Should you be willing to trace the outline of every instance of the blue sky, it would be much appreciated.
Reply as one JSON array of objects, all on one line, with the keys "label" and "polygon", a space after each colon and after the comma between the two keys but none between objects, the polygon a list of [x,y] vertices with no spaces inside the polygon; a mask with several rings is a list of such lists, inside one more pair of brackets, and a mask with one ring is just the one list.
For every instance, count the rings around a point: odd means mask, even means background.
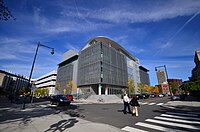
[{"label": "blue sky", "polygon": [[191,70],[195,67],[194,58],[195,50],[200,49],[200,0],[143,0],[144,1],[138,0],[14,0],[10,1],[4,0],[5,4],[16,18],[16,21],[12,20],[6,21],[0,21],[0,70],[12,71],[14,73],[29,76],[32,63],[38,41],[45,45],[55,48],[55,53],[52,57],[50,50],[40,46],[33,74],[33,78],[36,78],[50,71],[57,69],[57,64],[61,62],[63,53],[70,49],[73,49],[79,51],[86,43],[90,39],[96,36],[105,36],[115,41],[121,45],[134,56],[139,59],[141,64],[149,70],[151,85],[157,84],[156,74],[155,73],[155,66],[166,65],[169,78],[176,78],[186,80],[191,76]]}]

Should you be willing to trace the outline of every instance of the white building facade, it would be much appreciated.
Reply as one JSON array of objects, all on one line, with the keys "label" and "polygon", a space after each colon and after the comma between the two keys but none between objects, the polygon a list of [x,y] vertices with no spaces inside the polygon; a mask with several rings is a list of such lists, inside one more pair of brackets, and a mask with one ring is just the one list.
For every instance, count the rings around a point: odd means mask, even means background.
[{"label": "white building facade", "polygon": [[49,95],[51,95],[55,94],[56,91],[55,90],[56,79],[57,75],[57,71],[55,70],[53,71],[52,71],[48,73],[37,78],[35,82],[35,85],[37,89],[40,88],[48,88],[49,90]]}]

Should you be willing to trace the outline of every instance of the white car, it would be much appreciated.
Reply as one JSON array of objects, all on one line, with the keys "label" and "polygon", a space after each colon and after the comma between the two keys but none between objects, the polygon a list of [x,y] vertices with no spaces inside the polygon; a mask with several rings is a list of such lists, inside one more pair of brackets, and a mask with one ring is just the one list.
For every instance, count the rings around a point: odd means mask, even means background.
[{"label": "white car", "polygon": [[164,95],[163,94],[159,94],[158,97],[164,97]]}]

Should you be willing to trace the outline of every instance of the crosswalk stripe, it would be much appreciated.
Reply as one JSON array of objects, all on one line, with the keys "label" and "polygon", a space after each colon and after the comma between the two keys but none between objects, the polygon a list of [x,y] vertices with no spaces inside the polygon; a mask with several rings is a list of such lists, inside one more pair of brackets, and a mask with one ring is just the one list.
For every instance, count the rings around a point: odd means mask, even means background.
[{"label": "crosswalk stripe", "polygon": [[144,105],[149,103],[146,102],[142,103],[140,103]]},{"label": "crosswalk stripe", "polygon": [[153,105],[157,103],[151,103],[147,105]]},{"label": "crosswalk stripe", "polygon": [[[171,129],[169,128],[164,127],[150,124],[146,123],[139,122],[135,124],[135,125],[144,127],[153,129],[161,131],[174,132],[174,131],[179,132],[183,132],[185,131]],[[137,131],[136,130],[136,132],[137,132]]]},{"label": "crosswalk stripe", "polygon": [[195,114],[200,115],[200,113],[196,112],[186,112],[190,114]]},{"label": "crosswalk stripe", "polygon": [[0,108],[0,110],[9,110],[11,108]]},{"label": "crosswalk stripe", "polygon": [[200,121],[200,119],[199,118],[191,117],[179,116],[167,114],[161,114],[161,116],[168,117],[177,118],[181,119],[185,119],[198,120]]},{"label": "crosswalk stripe", "polygon": [[191,121],[178,119],[171,118],[161,117],[156,116],[156,117],[153,118],[162,120],[171,121],[184,123],[195,124],[200,124],[200,122],[195,121]]},{"label": "crosswalk stripe", "polygon": [[159,104],[155,104],[159,106],[165,104],[163,103],[157,103]]},{"label": "crosswalk stripe", "polygon": [[143,130],[131,127],[127,126],[121,129],[122,130],[130,132],[149,132],[144,130]]},{"label": "crosswalk stripe", "polygon": [[154,123],[166,125],[170,126],[174,126],[179,127],[191,129],[200,130],[200,127],[189,125],[177,123],[175,123],[163,121],[151,119],[146,119],[145,121],[151,122]]},{"label": "crosswalk stripe", "polygon": [[197,116],[199,115],[191,114],[181,113],[169,112],[165,112],[168,114],[172,114],[175,115],[173,114],[177,115],[190,116],[194,116],[192,117]]}]

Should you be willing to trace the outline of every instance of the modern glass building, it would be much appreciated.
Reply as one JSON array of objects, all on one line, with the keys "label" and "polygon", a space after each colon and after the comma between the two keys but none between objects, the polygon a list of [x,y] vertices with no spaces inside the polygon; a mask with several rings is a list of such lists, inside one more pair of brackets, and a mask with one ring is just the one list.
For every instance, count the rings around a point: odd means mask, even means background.
[{"label": "modern glass building", "polygon": [[59,64],[57,65],[59,66],[57,70],[57,74],[56,87],[58,93],[64,93],[64,89],[68,90],[66,92],[66,93],[70,93],[71,95],[71,92],[67,87],[66,85],[71,81],[73,81],[76,86],[77,86],[77,78],[78,62],[78,52],[77,52],[73,50],[68,50],[70,51],[65,52],[62,59],[62,62]]},{"label": "modern glass building", "polygon": [[[141,82],[140,73],[140,64],[138,59],[134,57],[122,47],[111,39],[104,37],[96,37],[89,40],[81,50],[77,53],[70,55],[70,50],[64,54],[69,54],[59,65],[57,79],[57,84],[60,84],[61,88],[65,87],[67,81],[73,79],[79,90],[79,93],[89,93],[99,95],[122,94],[127,87],[128,79],[134,79],[135,87],[137,92],[137,85]],[[144,70],[146,78],[149,78],[148,70]],[[66,81],[60,81],[62,80],[68,80]]]}]

